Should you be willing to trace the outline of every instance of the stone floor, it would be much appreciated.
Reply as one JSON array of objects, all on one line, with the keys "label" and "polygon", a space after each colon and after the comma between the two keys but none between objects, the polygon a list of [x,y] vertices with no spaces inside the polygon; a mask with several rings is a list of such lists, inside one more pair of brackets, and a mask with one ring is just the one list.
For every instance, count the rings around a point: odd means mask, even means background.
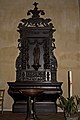
[{"label": "stone floor", "polygon": [[[7,112],[3,112],[3,114],[0,113],[0,120],[25,120],[26,116],[26,114],[24,113],[17,113]],[[40,115],[37,115],[40,120],[65,120],[64,117],[63,113],[57,113],[55,114]]]},{"label": "stone floor", "polygon": [[[7,112],[3,112],[3,114],[0,113],[0,120],[25,120],[26,116],[26,114],[24,113],[17,113]],[[60,113],[56,113],[44,115],[39,115],[41,114],[37,115],[40,120],[65,120],[64,115],[62,112]],[[79,115],[80,117],[80,112]],[[79,120],[80,120],[80,119],[79,118]]]}]

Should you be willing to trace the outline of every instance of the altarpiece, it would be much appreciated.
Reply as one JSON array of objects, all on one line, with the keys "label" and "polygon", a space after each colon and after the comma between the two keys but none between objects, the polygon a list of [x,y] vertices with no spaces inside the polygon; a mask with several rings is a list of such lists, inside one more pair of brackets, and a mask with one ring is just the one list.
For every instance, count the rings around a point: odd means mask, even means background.
[{"label": "altarpiece", "polygon": [[62,94],[62,90],[61,88],[62,82],[58,82],[57,79],[57,69],[58,65],[57,64],[57,60],[54,54],[55,44],[55,40],[53,36],[54,32],[56,31],[52,23],[50,18],[45,18],[41,17],[46,14],[45,13],[44,10],[39,10],[37,6],[39,4],[35,2],[33,5],[34,5],[34,9],[32,9],[28,10],[27,15],[32,17],[28,17],[26,20],[25,18],[21,19],[21,22],[19,23],[17,31],[19,32],[20,37],[18,40],[18,44],[19,54],[16,60],[16,81],[14,82],[8,82],[9,87],[8,91],[9,95],[13,98],[14,102],[12,106],[12,111],[15,112],[25,112],[26,110],[26,98],[19,93],[19,89],[25,88],[39,88],[44,89],[44,93],[40,96],[36,98],[36,106],[37,112],[47,113],[50,112],[56,112],[57,110],[56,105],[56,101],[58,97]]}]

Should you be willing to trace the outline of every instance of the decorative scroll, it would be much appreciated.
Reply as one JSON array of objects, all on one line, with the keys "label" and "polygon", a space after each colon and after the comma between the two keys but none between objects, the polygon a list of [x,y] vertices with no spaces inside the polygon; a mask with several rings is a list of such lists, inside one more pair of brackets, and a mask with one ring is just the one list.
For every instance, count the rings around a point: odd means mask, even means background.
[{"label": "decorative scroll", "polygon": [[28,10],[27,15],[32,15],[32,17],[28,19],[23,19],[21,20],[22,24],[21,22],[18,27],[19,29],[23,29],[25,26],[27,27],[34,26],[32,27],[36,26],[34,27],[40,27],[40,26],[44,27],[48,27],[49,26],[53,27],[52,23],[50,23],[51,19],[48,18],[48,19],[41,18],[40,15],[41,13],[41,15],[45,15],[45,14],[44,10],[39,10],[37,6],[39,4],[35,2],[33,5],[34,5],[34,9],[33,10],[29,9],[31,10]]}]

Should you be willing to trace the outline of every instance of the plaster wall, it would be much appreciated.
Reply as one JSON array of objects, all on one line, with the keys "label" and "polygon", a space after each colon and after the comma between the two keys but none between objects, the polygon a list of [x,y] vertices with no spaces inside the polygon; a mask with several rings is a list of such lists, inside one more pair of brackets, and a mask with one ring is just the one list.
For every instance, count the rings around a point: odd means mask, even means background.
[{"label": "plaster wall", "polygon": [[[63,83],[62,87],[64,96],[67,96],[67,84],[68,70],[70,70],[72,71],[73,89],[73,94],[78,94],[80,97],[80,89],[79,91],[80,85],[80,28],[79,23],[80,19],[79,14],[80,9],[79,2],[78,0],[43,0],[37,0],[35,1],[39,3],[39,9],[43,9],[46,13],[45,17],[47,18],[51,18],[54,25],[56,29],[54,36],[56,40],[56,45],[55,56],[57,57],[58,63],[58,72],[57,77],[58,81],[62,81]],[[27,10],[33,8],[33,0],[0,0],[0,88],[4,88],[6,90],[5,91],[4,110],[10,110],[13,102],[12,98],[9,96],[7,92],[8,88],[7,82],[11,81],[15,81],[16,76],[15,71],[16,71],[15,66],[15,61],[18,54],[17,43],[18,45],[17,39],[18,41],[19,35],[17,32],[17,26],[21,19],[27,17],[26,12],[27,14]]]}]

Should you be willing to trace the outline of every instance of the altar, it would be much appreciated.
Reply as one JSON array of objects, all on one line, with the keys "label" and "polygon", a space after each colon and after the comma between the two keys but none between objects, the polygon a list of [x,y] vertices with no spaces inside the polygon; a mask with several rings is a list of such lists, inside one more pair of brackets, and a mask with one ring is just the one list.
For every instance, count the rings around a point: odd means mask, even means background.
[{"label": "altar", "polygon": [[48,113],[57,112],[57,109],[56,102],[59,97],[62,93],[62,89],[61,88],[62,82],[59,82],[57,79],[57,71],[58,65],[57,60],[54,54],[54,50],[56,49],[55,42],[54,33],[56,30],[53,25],[50,18],[45,18],[41,17],[46,14],[45,13],[44,10],[39,10],[37,6],[38,6],[38,3],[35,2],[33,5],[34,5],[34,9],[32,10],[33,9],[28,10],[27,15],[31,17],[21,19],[20,24],[19,22],[18,28],[17,30],[20,36],[20,37],[18,40],[18,44],[19,54],[17,58],[16,59],[16,81],[14,82],[8,82],[9,89],[8,90],[8,94],[13,98],[14,102],[12,106],[12,111],[15,112],[26,112],[27,108],[26,97],[22,95],[19,91],[22,89],[26,89],[33,88],[33,89],[38,88],[43,90],[43,93],[40,95],[36,97],[36,109],[37,113],[44,113],[44,114]]}]

